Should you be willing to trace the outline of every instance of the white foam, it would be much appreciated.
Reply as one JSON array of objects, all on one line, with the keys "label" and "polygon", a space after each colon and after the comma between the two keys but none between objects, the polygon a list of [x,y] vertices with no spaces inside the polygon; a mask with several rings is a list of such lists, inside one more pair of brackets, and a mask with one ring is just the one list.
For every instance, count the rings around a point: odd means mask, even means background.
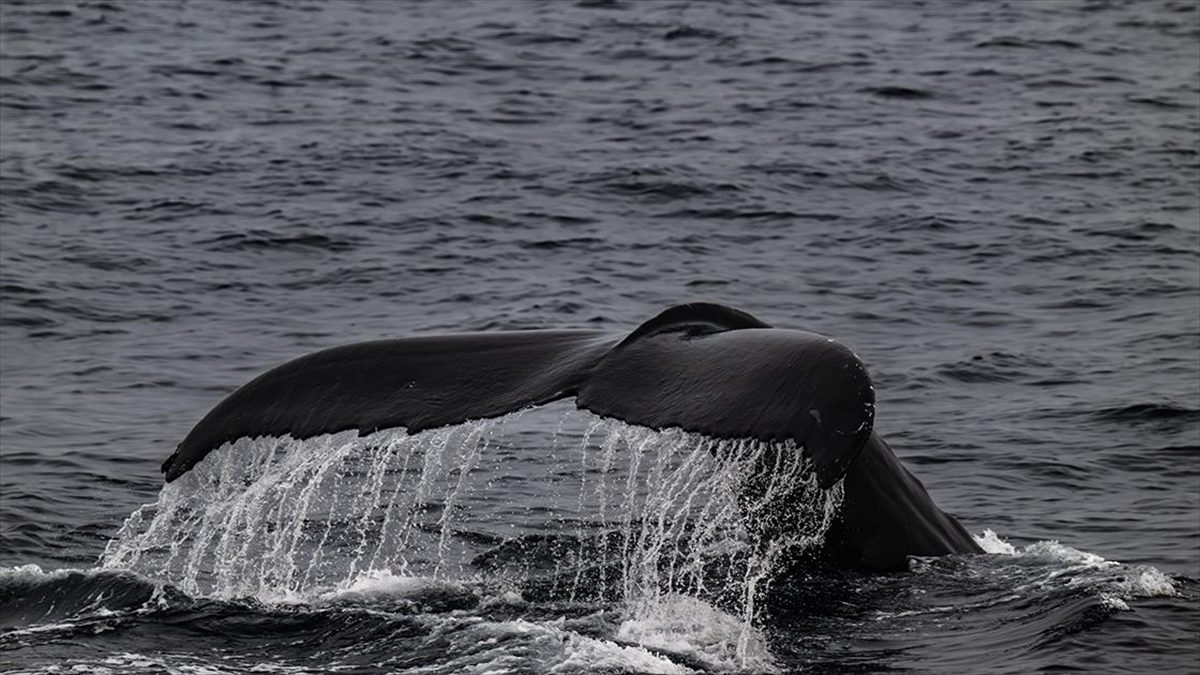
[{"label": "white foam", "polygon": [[1012,555],[1016,553],[1015,548],[1006,541],[1002,540],[992,529],[985,529],[981,535],[971,535],[975,541],[985,553],[996,554]]},{"label": "white foam", "polygon": [[232,667],[228,668],[183,657],[153,656],[126,652],[88,661],[84,659],[63,660],[39,670],[20,670],[6,671],[13,675],[56,675],[62,673],[97,675],[124,675],[130,672],[143,672],[166,673],[170,675],[231,675],[248,672],[265,673],[291,673],[312,672],[304,667],[282,665],[273,663],[260,663],[250,667]]},{"label": "white foam", "polygon": [[562,660],[550,667],[549,672],[562,674],[571,673],[589,673],[609,671],[643,673],[662,675],[680,675],[694,673],[692,669],[655,654],[642,647],[626,646],[585,636],[570,633],[565,636],[564,655]]},{"label": "white foam", "polygon": [[491,609],[501,607],[508,607],[513,608],[520,607],[524,607],[529,604],[519,592],[512,590],[507,590],[491,596],[485,597],[481,604],[482,608]]},{"label": "white foam", "polygon": [[1071,564],[1092,567],[1110,567],[1120,564],[1114,561],[1110,561],[1098,555],[1073,548],[1062,544],[1056,540],[1046,540],[1033,543],[1023,548],[1018,555]]},{"label": "white foam", "polygon": [[404,598],[424,595],[431,592],[440,593],[463,594],[471,592],[466,585],[456,582],[428,577],[397,575],[387,570],[369,570],[337,588],[319,595],[320,600],[375,598]]},{"label": "white foam", "polygon": [[87,570],[67,569],[58,569],[47,572],[37,564],[27,564],[14,567],[0,567],[0,581],[37,581],[64,577],[73,572],[87,573]]},{"label": "white foam", "polygon": [[1118,564],[1095,554],[1079,550],[1063,544],[1056,540],[1046,540],[1035,542],[1019,549],[1000,537],[992,529],[985,529],[981,535],[972,535],[972,537],[985,553],[1038,559],[1090,566],[1110,566]]},{"label": "white foam", "polygon": [[1115,583],[1119,590],[1134,597],[1172,597],[1179,594],[1171,578],[1156,568],[1150,567],[1140,567],[1134,569],[1121,580]]},{"label": "white foam", "polygon": [[1019,548],[1002,539],[993,530],[985,529],[982,535],[973,535],[974,539],[986,553],[1009,556],[1053,564],[1048,575],[1032,583],[1041,587],[1053,581],[1070,587],[1091,586],[1096,588],[1098,596],[1105,605],[1118,610],[1129,610],[1126,600],[1149,597],[1172,597],[1179,593],[1170,577],[1154,567],[1125,565],[1063,544],[1056,540],[1039,541]]},{"label": "white foam", "polygon": [[616,635],[619,640],[633,642],[652,649],[685,656],[694,661],[704,664],[707,670],[749,670],[755,672],[776,672],[777,667],[759,631],[742,620],[693,597],[674,595],[661,598],[652,606],[643,608],[637,615],[622,622]]},{"label": "white foam", "polygon": [[1130,607],[1126,601],[1122,598],[1120,596],[1109,593],[1100,593],[1099,597],[1101,604],[1111,609],[1119,611],[1130,611]]},{"label": "white foam", "polygon": [[431,666],[412,669],[409,673],[437,672],[478,673],[493,673],[536,672],[570,675],[600,672],[642,673],[664,675],[681,675],[693,673],[691,669],[639,646],[621,645],[608,640],[582,635],[566,629],[562,619],[545,622],[518,619],[510,621],[489,621],[474,617],[452,617],[435,620],[434,632],[442,635],[449,645],[446,661]]},{"label": "white foam", "polygon": [[59,568],[47,570],[36,564],[26,564],[14,567],[0,567],[0,583],[32,583],[41,584],[67,578],[72,575],[79,575],[90,578],[112,575],[124,576],[131,580],[135,579],[147,583],[154,584],[157,592],[161,590],[161,584],[156,584],[150,579],[126,570],[113,570],[102,568]]}]

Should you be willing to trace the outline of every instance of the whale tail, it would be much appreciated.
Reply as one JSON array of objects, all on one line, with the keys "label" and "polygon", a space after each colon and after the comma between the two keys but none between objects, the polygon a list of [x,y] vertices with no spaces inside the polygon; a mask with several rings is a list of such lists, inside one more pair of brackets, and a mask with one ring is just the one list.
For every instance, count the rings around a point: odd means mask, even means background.
[{"label": "whale tail", "polygon": [[[660,429],[675,427],[713,437],[794,443],[808,457],[822,489],[841,482],[845,500],[821,547],[820,560],[843,566],[876,570],[903,569],[907,556],[979,552],[979,548],[956,520],[943,513],[873,430],[874,393],[865,367],[851,351],[829,338],[806,332],[773,328],[748,314],[716,304],[695,303],[672,307],[626,335],[600,331],[521,331],[383,340],[331,348],[284,363],[253,380],[224,399],[195,426],[162,467],[168,482],[180,477],[220,445],[244,437],[289,435],[298,439],[353,429],[363,434],[401,426],[410,433],[508,413],[572,396],[579,408],[636,425]],[[787,495],[747,524],[758,531],[788,527]]]},{"label": "whale tail", "polygon": [[768,441],[794,441],[812,461],[822,487],[839,481],[871,435],[875,398],[865,367],[851,351],[827,337],[800,331],[774,329],[749,314],[717,304],[693,303],[671,307],[625,336],[603,331],[525,331],[392,339],[335,347],[289,361],[259,376],[224,399],[195,426],[161,467],[168,482],[180,477],[220,445],[244,437],[291,435],[298,439],[353,429],[363,434],[400,426],[412,433],[474,419],[494,417],[573,395],[579,408],[637,425],[660,429],[674,427],[719,438],[756,438]]}]

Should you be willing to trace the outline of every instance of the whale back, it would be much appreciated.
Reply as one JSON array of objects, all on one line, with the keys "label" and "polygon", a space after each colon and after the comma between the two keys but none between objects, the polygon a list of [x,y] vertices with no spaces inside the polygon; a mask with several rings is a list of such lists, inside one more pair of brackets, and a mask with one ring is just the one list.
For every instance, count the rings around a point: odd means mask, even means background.
[{"label": "whale back", "polygon": [[405,427],[410,433],[508,413],[575,395],[578,407],[636,425],[660,429],[674,427],[719,438],[755,438],[771,441],[793,440],[814,463],[820,483],[827,488],[842,477],[870,436],[874,410],[873,391],[865,368],[852,352],[829,338],[800,331],[775,329],[744,312],[713,304],[693,303],[670,308],[625,336],[601,331],[522,331],[392,339],[335,347],[289,361],[252,380],[219,403],[191,431],[162,466],[167,482],[178,478],[220,445],[244,437],[289,435],[298,439],[353,429],[365,435],[386,428]]}]

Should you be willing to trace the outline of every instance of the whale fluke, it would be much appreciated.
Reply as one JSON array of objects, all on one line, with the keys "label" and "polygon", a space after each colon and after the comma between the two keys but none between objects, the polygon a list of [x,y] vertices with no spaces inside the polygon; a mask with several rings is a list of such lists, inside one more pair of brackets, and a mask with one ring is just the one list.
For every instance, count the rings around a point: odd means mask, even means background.
[{"label": "whale fluke", "polygon": [[828,338],[799,331],[773,329],[749,314],[716,304],[694,303],[669,308],[625,336],[603,331],[515,331],[381,340],[331,348],[284,363],[244,385],[217,405],[191,431],[162,467],[168,482],[180,477],[219,445],[244,437],[291,435],[298,439],[353,429],[365,435],[386,428],[405,427],[410,433],[508,413],[574,395],[580,408],[642,426],[661,429],[673,427],[721,438],[792,439],[807,452],[825,488],[840,479],[871,433],[874,395],[864,366],[849,350]]},{"label": "whale fluke", "polygon": [[639,327],[595,365],[577,393],[577,406],[601,415],[656,429],[676,427],[718,438],[755,438],[768,441],[794,440],[811,460],[824,489],[839,481],[871,435],[874,412],[874,393],[865,367],[851,351],[830,338],[806,332],[771,328],[750,315],[716,305],[684,305],[667,310]]},{"label": "whale fluke", "polygon": [[878,570],[903,568],[906,556],[980,551],[959,523],[936,507],[918,480],[906,471],[885,443],[873,432],[874,392],[865,367],[852,351],[829,338],[808,332],[773,328],[749,314],[716,304],[692,303],[669,308],[626,335],[605,331],[523,331],[430,336],[374,341],[326,349],[277,366],[227,396],[195,426],[161,467],[168,482],[179,478],[222,444],[246,437],[289,435],[298,439],[355,429],[362,435],[402,426],[410,433],[504,414],[574,396],[578,408],[657,430],[675,427],[713,437],[793,441],[811,461],[821,488],[843,481],[845,496],[842,508],[823,545],[822,559],[839,565]]}]

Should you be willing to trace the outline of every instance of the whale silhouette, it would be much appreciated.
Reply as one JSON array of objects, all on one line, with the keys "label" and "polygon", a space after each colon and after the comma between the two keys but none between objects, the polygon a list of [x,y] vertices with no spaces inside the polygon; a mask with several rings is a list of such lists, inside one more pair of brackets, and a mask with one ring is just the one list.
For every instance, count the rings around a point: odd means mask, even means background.
[{"label": "whale silhouette", "polygon": [[381,340],[330,348],[289,361],[259,376],[225,398],[195,426],[161,467],[168,482],[175,480],[224,443],[247,437],[290,435],[298,439],[353,429],[364,435],[383,429],[403,427],[410,433],[499,415],[573,396],[579,409],[658,430],[675,427],[712,437],[791,441],[810,461],[822,488],[843,481],[842,507],[812,562],[845,568],[879,571],[903,569],[908,557],[982,552],[962,526],[934,504],[924,488],[873,430],[874,393],[866,368],[852,351],[828,337],[802,331],[773,328],[749,314],[718,304],[693,303],[671,307],[626,335],[588,330],[489,332]]}]

